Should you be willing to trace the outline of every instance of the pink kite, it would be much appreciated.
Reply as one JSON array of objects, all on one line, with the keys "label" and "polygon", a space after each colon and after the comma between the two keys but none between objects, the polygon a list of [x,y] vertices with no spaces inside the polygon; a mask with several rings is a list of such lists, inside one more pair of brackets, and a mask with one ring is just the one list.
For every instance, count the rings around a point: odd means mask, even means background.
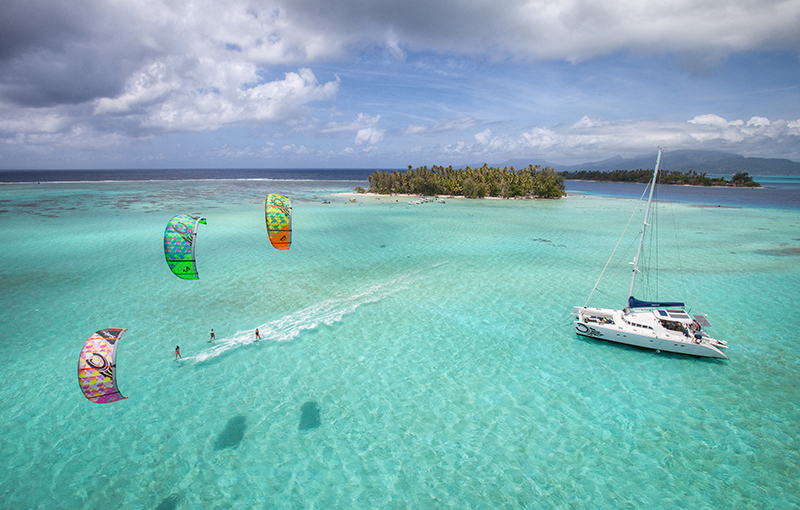
[{"label": "pink kite", "polygon": [[80,386],[86,398],[95,403],[110,403],[126,399],[117,388],[116,375],[116,362],[115,362],[117,343],[127,328],[106,328],[95,333],[88,338],[81,352],[78,365],[78,378]]}]

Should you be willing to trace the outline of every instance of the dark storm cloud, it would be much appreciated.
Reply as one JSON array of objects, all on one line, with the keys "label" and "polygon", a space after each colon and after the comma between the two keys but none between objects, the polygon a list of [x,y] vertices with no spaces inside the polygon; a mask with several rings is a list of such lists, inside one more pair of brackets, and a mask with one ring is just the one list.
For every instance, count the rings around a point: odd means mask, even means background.
[{"label": "dark storm cloud", "polygon": [[353,41],[360,39],[371,41],[381,41],[387,37],[398,37],[404,46],[416,49],[465,52],[472,54],[483,53],[506,46],[505,42],[521,30],[519,14],[526,2],[514,0],[504,2],[464,1],[437,1],[411,0],[407,2],[379,2],[356,0],[347,0],[340,2],[324,2],[317,0],[295,0],[285,3],[286,14],[301,24],[306,24],[318,31],[341,34]]},{"label": "dark storm cloud", "polygon": [[43,49],[57,49],[68,39],[80,40],[85,38],[86,32],[82,26],[84,20],[91,10],[84,8],[79,4],[75,5],[65,2],[53,3],[49,1],[39,0],[5,0],[0,10],[0,60],[5,61],[32,51]]},{"label": "dark storm cloud", "polygon": [[345,0],[334,2],[315,0],[284,1],[281,10],[292,23],[328,36],[330,41],[367,42],[396,40],[402,47],[428,51],[441,51],[539,60],[548,59],[578,61],[621,50],[651,53],[686,53],[708,61],[706,52],[718,59],[731,52],[755,50],[800,49],[800,3],[796,0],[733,0],[726,2],[667,2],[628,0],[602,3],[590,0],[513,0],[497,1],[475,0],[419,0],[391,1]]},{"label": "dark storm cloud", "polygon": [[19,105],[37,107],[80,103],[119,93],[130,74],[141,65],[142,61],[155,53],[141,44],[126,22],[126,11],[113,10],[103,2],[59,2],[40,0],[4,0],[0,13],[0,96]]}]

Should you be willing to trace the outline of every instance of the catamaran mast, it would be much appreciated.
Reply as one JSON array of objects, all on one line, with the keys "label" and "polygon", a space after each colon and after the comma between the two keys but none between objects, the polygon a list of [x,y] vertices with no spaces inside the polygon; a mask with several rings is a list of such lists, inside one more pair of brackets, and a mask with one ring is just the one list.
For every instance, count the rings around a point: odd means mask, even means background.
[{"label": "catamaran mast", "polygon": [[662,148],[659,147],[659,150],[651,184],[650,185],[650,190],[642,229],[636,257],[634,261],[633,275],[629,295],[629,301],[633,294],[634,287],[636,276],[639,272],[639,263],[648,219],[654,190],[662,154]]}]

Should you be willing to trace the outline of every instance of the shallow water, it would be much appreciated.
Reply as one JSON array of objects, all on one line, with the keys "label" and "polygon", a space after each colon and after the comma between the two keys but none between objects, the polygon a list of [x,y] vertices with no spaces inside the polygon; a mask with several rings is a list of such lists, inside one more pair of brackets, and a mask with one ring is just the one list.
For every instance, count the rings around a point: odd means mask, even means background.
[{"label": "shallow water", "polygon": [[[659,216],[682,226],[661,236],[680,245],[680,259],[662,252],[662,298],[685,300],[694,313],[707,313],[716,337],[730,341],[729,361],[660,354],[577,337],[571,328],[571,307],[584,304],[636,203],[632,198],[576,194],[558,201],[449,200],[412,207],[399,197],[359,197],[355,204],[333,194],[363,183],[320,181],[201,181],[16,184],[0,188],[0,354],[3,358],[0,409],[6,425],[0,444],[4,467],[0,482],[3,505],[10,508],[93,508],[110,505],[129,508],[791,508],[800,501],[798,422],[797,289],[800,285],[800,211],[790,208],[721,206],[681,201],[659,208]],[[118,383],[127,400],[102,406],[86,401],[77,385],[76,363],[85,339],[104,327],[126,327],[118,352]],[[197,242],[199,281],[183,281],[171,275],[164,260],[162,235],[168,219],[179,213],[204,215]],[[293,197],[293,245],[287,253],[272,249],[265,234],[263,200],[270,191]],[[625,239],[618,250],[621,263],[591,304],[620,307],[627,296],[631,242]],[[177,343],[185,359],[173,361]]]}]

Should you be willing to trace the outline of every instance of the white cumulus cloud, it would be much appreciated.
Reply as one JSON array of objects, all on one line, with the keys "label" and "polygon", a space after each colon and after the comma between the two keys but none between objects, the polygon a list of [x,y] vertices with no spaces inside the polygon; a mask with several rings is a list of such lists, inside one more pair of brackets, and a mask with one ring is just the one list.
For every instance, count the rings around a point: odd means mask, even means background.
[{"label": "white cumulus cloud", "polygon": [[490,141],[492,132],[488,128],[474,135],[475,140],[479,143],[485,145]]},{"label": "white cumulus cloud", "polygon": [[158,127],[167,130],[191,131],[217,128],[224,125],[285,121],[303,115],[305,105],[311,102],[335,98],[340,82],[334,81],[323,84],[318,83],[312,71],[307,69],[286,73],[284,79],[251,85],[255,73],[235,68],[232,73],[220,72],[212,79],[203,80],[204,86],[189,87],[185,84],[170,86],[157,81],[153,83],[156,90],[169,90],[159,95],[160,101],[149,100],[151,95],[145,94],[150,104],[134,101],[134,95],[126,94],[117,101],[100,102],[97,107],[109,109],[112,105],[129,110],[135,105],[145,109],[143,125]]},{"label": "white cumulus cloud", "polygon": [[375,145],[382,141],[384,137],[384,130],[377,129],[371,128],[367,128],[361,129],[357,132],[356,137],[354,141],[356,145]]}]

